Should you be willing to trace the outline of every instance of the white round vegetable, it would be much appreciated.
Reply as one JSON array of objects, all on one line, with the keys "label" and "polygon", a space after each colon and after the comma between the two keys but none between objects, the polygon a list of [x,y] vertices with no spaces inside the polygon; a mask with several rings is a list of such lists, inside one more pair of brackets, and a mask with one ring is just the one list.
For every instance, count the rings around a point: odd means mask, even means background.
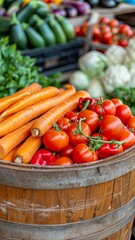
[{"label": "white round vegetable", "polygon": [[116,65],[108,67],[106,71],[105,72],[104,78],[102,80],[105,91],[109,94],[109,93],[113,92],[113,90],[117,87],[125,86],[125,85],[130,83],[131,76],[129,70],[125,67],[127,66],[121,65]]},{"label": "white round vegetable", "polygon": [[135,63],[135,38],[133,38],[129,40],[129,43],[126,49],[127,51],[127,53],[129,57],[131,60],[132,61],[134,61]]},{"label": "white round vegetable", "polygon": [[75,72],[71,74],[69,81],[70,84],[73,85],[76,89],[77,90],[84,90],[88,87],[89,83],[89,81],[88,76],[84,73],[78,70],[78,71]]},{"label": "white round vegetable", "polygon": [[91,51],[87,53],[80,57],[78,63],[80,69],[90,77],[90,79],[100,79],[103,75],[104,69],[106,68],[107,64],[107,59],[105,55],[97,51]]},{"label": "white round vegetable", "polygon": [[105,97],[105,93],[102,83],[98,80],[92,80],[89,84],[88,89],[87,87],[86,91],[89,92],[90,96],[94,98],[101,97]]},{"label": "white round vegetable", "polygon": [[122,64],[126,54],[126,51],[123,47],[115,45],[113,45],[109,47],[105,52],[105,54],[108,60],[109,65],[113,65]]}]

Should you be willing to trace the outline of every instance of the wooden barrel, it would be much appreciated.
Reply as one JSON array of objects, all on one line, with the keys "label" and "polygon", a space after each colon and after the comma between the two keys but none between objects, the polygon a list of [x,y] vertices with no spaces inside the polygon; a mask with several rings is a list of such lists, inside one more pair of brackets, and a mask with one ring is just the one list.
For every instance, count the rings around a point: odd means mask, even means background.
[{"label": "wooden barrel", "polygon": [[11,163],[6,163],[0,160],[0,239],[3,240],[87,240],[129,240],[131,233],[135,211],[135,146],[120,154],[92,164],[85,164],[66,167],[49,167],[26,165],[19,165]]}]

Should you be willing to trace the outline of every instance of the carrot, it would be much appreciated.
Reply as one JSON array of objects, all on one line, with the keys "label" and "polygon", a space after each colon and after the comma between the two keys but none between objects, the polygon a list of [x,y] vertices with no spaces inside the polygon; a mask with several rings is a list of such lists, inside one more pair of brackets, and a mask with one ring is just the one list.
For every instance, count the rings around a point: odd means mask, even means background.
[{"label": "carrot", "polygon": [[9,162],[13,162],[13,157],[15,153],[20,146],[20,144],[18,145],[9,152],[2,160]]},{"label": "carrot", "polygon": [[32,135],[35,137],[43,136],[47,130],[53,126],[53,123],[57,121],[62,117],[69,111],[76,109],[80,97],[88,97],[90,96],[88,92],[84,91],[78,91],[76,94],[69,99],[64,102],[63,102],[49,110],[48,112],[44,114],[33,122],[32,129]]},{"label": "carrot", "polygon": [[28,123],[14,131],[8,134],[2,138],[0,140],[0,158],[4,158],[10,151],[20,143],[25,140],[25,139],[31,135],[31,134],[30,130],[33,122],[30,122]]},{"label": "carrot", "polygon": [[14,156],[14,162],[19,163],[23,163],[28,164],[31,160],[33,156],[39,148],[41,146],[42,142],[42,138],[38,137],[40,138],[35,138],[32,136],[30,136],[20,147],[15,153]]},{"label": "carrot", "polygon": [[0,117],[0,123],[8,118],[10,116],[6,116],[4,117]]},{"label": "carrot", "polygon": [[15,113],[29,106],[33,105],[33,104],[45,99],[52,97],[58,94],[59,93],[59,89],[55,87],[51,86],[41,89],[38,91],[22,98],[17,102],[10,107],[1,114],[1,117],[7,116]]},{"label": "carrot", "polygon": [[33,119],[38,117],[53,107],[64,101],[69,98],[76,92],[75,88],[71,85],[66,84],[67,90],[60,92],[60,94],[59,94],[54,97],[47,99],[43,100],[16,113],[10,116],[9,117],[9,118],[4,121],[0,123],[0,137],[1,137],[11,132],[25,124]]},{"label": "carrot", "polygon": [[0,99],[0,113],[7,109],[9,107],[23,97],[28,95],[39,90],[40,88],[41,90],[41,86],[37,83],[34,83],[17,92],[11,95]]}]

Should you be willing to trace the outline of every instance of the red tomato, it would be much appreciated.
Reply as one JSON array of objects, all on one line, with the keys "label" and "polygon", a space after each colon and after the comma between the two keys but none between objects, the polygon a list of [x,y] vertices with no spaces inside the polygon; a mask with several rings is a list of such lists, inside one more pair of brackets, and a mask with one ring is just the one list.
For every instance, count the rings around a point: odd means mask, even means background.
[{"label": "red tomato", "polygon": [[[89,141],[86,137],[81,134],[75,133],[76,130],[77,132],[78,124],[76,123],[72,123],[68,128],[69,142],[74,146],[78,144],[83,142],[84,143],[88,143]],[[81,125],[82,131],[88,136],[90,136],[91,135],[91,131],[89,127],[86,123],[82,122]]]},{"label": "red tomato", "polygon": [[111,19],[109,23],[108,24],[110,27],[115,28],[113,27],[118,27],[119,25],[119,21],[115,19]]},{"label": "red tomato", "polygon": [[104,116],[102,120],[100,122],[100,128],[101,134],[102,134],[108,138],[108,140],[115,139],[117,140],[120,136],[123,130],[123,124],[119,118],[113,115],[108,115]]},{"label": "red tomato", "polygon": [[110,19],[104,16],[105,17],[101,17],[99,21],[99,23],[104,23],[108,24],[110,21]]},{"label": "red tomato", "polygon": [[112,98],[111,100],[115,106],[116,107],[123,104],[123,103],[120,99],[116,98]]},{"label": "red tomato", "polygon": [[111,32],[111,28],[107,25],[103,25],[100,27],[101,31],[102,34],[107,32]]},{"label": "red tomato", "polygon": [[135,135],[127,129],[125,128],[124,127],[121,135],[118,140],[120,141],[124,141],[125,139],[126,142],[122,144],[124,150],[129,148],[135,144]]},{"label": "red tomato", "polygon": [[96,39],[100,39],[101,34],[101,30],[97,27],[96,26],[93,30],[93,38]]},{"label": "red tomato", "polygon": [[132,116],[127,120],[126,124],[127,128],[132,132],[135,133],[135,116]]},{"label": "red tomato", "polygon": [[126,24],[122,24],[121,26],[120,24],[119,31],[120,34],[125,34],[126,36],[131,37],[133,36],[133,32],[130,26]]},{"label": "red tomato", "polygon": [[46,148],[53,151],[58,152],[63,150],[69,143],[69,137],[67,133],[63,131],[57,131],[53,128],[49,129],[44,135],[43,138],[43,142]]},{"label": "red tomato", "polygon": [[118,39],[118,45],[122,47],[127,47],[128,45],[128,39],[126,38],[122,38]]},{"label": "red tomato", "polygon": [[61,118],[57,121],[57,123],[58,127],[62,130],[67,132],[67,130],[70,125],[71,124],[69,119],[67,118],[63,118],[65,117]]},{"label": "red tomato", "polygon": [[127,105],[124,104],[120,105],[117,107],[116,108],[116,114],[115,115],[121,120],[123,124],[126,124],[127,120],[132,116],[132,114],[131,110]]},{"label": "red tomato", "polygon": [[81,28],[80,26],[75,26],[74,29],[76,36],[80,36]]},{"label": "red tomato", "polygon": [[89,126],[92,133],[96,131],[99,126],[99,121],[97,113],[93,112],[95,111],[87,110],[83,110],[79,113],[78,118],[78,119],[83,118],[85,118],[84,122]]},{"label": "red tomato", "polygon": [[93,111],[97,113],[100,118],[100,116],[111,115],[115,115],[116,111],[116,107],[115,106],[111,100],[102,100],[104,101],[99,100],[98,102],[97,100],[97,103],[93,105]]},{"label": "red tomato", "polygon": [[72,121],[76,121],[77,119],[77,115],[75,111],[70,111],[66,113],[64,117],[70,119]]},{"label": "red tomato", "polygon": [[70,144],[68,144],[63,150],[61,153],[61,156],[71,157],[72,155],[72,154],[74,147]]},{"label": "red tomato", "polygon": [[119,32],[118,27],[112,27],[111,30],[112,34],[114,35],[118,34],[118,30]]},{"label": "red tomato", "polygon": [[59,158],[55,161],[54,165],[58,165],[59,167],[59,165],[64,166],[68,166],[73,164],[73,161],[68,157],[63,157],[65,156]]},{"label": "red tomato", "polygon": [[111,45],[112,43],[113,34],[110,32],[106,32],[102,34],[101,41],[106,44]]},{"label": "red tomato", "polygon": [[95,151],[90,150],[90,149],[86,144],[82,143],[81,143],[77,145],[74,149],[72,153],[72,157],[74,162],[80,164],[80,163],[84,163],[93,162],[98,160],[98,157]]}]

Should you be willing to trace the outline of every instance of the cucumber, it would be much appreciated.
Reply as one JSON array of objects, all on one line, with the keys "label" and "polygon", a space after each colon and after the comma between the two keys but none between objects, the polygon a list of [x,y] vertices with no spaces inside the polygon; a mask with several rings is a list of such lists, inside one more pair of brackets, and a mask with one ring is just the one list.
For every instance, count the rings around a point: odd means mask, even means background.
[{"label": "cucumber", "polygon": [[16,17],[16,13],[13,13],[10,24],[11,25],[10,40],[11,43],[15,43],[19,49],[23,50],[27,48],[27,38],[25,33],[23,29],[21,24]]},{"label": "cucumber", "polygon": [[10,40],[11,43],[15,43],[19,49],[23,50],[27,49],[27,45],[28,43],[26,35],[21,25],[19,24],[15,24],[17,25],[14,25],[11,27]]},{"label": "cucumber", "polygon": [[46,45],[50,46],[55,44],[56,43],[56,39],[55,35],[47,23],[41,19],[38,15],[33,15],[33,23],[34,23],[37,30],[42,36],[43,37],[46,44]]},{"label": "cucumber", "polygon": [[44,2],[44,5],[38,7],[36,11],[36,14],[41,17],[44,18],[46,14],[50,12],[50,9],[48,4]]},{"label": "cucumber", "polygon": [[50,19],[52,18],[48,19],[48,23],[50,27],[54,33],[56,38],[57,43],[62,44],[66,43],[67,41],[67,39],[65,34],[60,24],[54,19]]},{"label": "cucumber", "polygon": [[36,48],[41,48],[45,46],[45,42],[43,38],[35,29],[30,26],[28,26],[25,30],[29,43],[30,43],[31,47]]},{"label": "cucumber", "polygon": [[33,14],[38,6],[36,5],[38,4],[34,2],[30,2],[30,3],[26,5],[22,8],[20,10],[17,14],[17,19],[21,22],[26,22],[27,23],[29,19]]},{"label": "cucumber", "polygon": [[37,27],[37,28],[40,34],[41,34],[45,41],[47,46],[50,46],[56,44],[56,39],[55,35],[47,23],[44,22]]},{"label": "cucumber", "polygon": [[67,40],[70,40],[68,41],[75,39],[76,36],[75,31],[73,26],[69,21],[68,19],[63,17],[59,15],[56,16],[56,17],[64,32],[67,38]]}]

